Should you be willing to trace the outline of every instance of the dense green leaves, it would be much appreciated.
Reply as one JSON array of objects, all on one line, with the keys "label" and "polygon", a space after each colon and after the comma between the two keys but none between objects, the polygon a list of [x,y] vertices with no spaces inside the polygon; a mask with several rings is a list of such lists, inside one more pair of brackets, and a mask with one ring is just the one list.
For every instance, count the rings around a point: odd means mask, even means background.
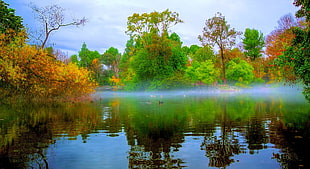
[{"label": "dense green leaves", "polygon": [[211,47],[209,46],[205,46],[203,47],[198,49],[194,52],[195,53],[191,55],[192,60],[195,61],[199,62],[203,62],[207,60],[212,60],[214,62],[216,58],[215,57],[214,53]]},{"label": "dense green leaves", "polygon": [[[126,58],[122,59],[122,65],[128,65],[123,67],[124,69],[122,73],[123,75],[132,76],[132,78],[125,77],[124,83],[129,85],[133,82],[139,85],[135,85],[139,88],[150,89],[168,88],[168,86],[172,86],[168,79],[174,81],[177,79],[170,78],[184,69],[187,62],[187,58],[183,52],[181,47],[182,43],[180,38],[175,32],[169,35],[168,31],[169,27],[181,22],[182,22],[177,13],[166,10],[161,13],[157,12],[138,14],[134,14],[128,18],[127,28],[127,32],[131,37],[132,40],[128,41],[126,51]],[[130,64],[125,64],[126,60]]]},{"label": "dense green leaves", "polygon": [[230,80],[237,82],[237,81],[242,83],[247,84],[251,83],[254,79],[254,75],[253,73],[254,69],[253,66],[248,63],[244,60],[241,60],[240,58],[236,58],[227,63],[227,79]]},{"label": "dense green leaves", "polygon": [[193,64],[186,69],[186,76],[191,79],[192,82],[201,82],[209,85],[215,82],[219,74],[219,72],[214,66],[213,62],[210,60],[205,60],[207,61],[199,62],[193,62]]},{"label": "dense green leaves", "polygon": [[245,31],[244,36],[245,38],[243,39],[244,49],[246,50],[245,53],[245,54],[253,60],[262,56],[262,49],[264,46],[264,38],[263,34],[259,32],[259,31],[255,29],[251,29],[247,28]]},{"label": "dense green leaves", "polygon": [[22,23],[23,19],[19,16],[16,16],[15,14],[15,10],[10,8],[8,8],[8,4],[7,4],[2,0],[0,0],[0,34],[3,33],[4,33],[11,29],[12,30],[16,32],[17,32],[21,31],[24,27]]}]

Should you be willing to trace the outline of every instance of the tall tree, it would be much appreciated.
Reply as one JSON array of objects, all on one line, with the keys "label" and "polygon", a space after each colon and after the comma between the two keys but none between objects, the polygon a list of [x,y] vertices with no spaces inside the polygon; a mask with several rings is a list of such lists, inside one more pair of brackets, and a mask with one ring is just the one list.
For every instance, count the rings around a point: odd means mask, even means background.
[{"label": "tall tree", "polygon": [[222,63],[222,70],[224,83],[226,83],[226,70],[225,66],[226,62],[225,61],[225,57],[224,53],[225,49],[229,49],[235,45],[237,36],[242,34],[241,33],[241,32],[236,31],[234,28],[230,28],[230,26],[227,22],[224,16],[219,12],[217,12],[214,17],[210,18],[211,19],[206,20],[205,26],[203,29],[203,34],[198,36],[198,39],[202,42],[202,46],[209,45],[213,47],[218,47],[220,52],[220,55]]},{"label": "tall tree", "polygon": [[37,15],[35,16],[42,25],[43,29],[42,31],[39,31],[44,33],[39,35],[38,39],[41,43],[39,47],[44,48],[52,32],[56,31],[63,27],[74,25],[79,26],[79,25],[83,25],[88,21],[84,18],[83,18],[79,20],[75,20],[71,22],[65,23],[65,12],[64,14],[65,9],[59,6],[54,4],[55,5],[51,5],[43,7],[38,7],[35,5],[30,6]]},{"label": "tall tree", "polygon": [[262,33],[255,29],[251,29],[247,28],[245,31],[243,41],[245,51],[246,49],[245,54],[249,57],[250,57],[253,62],[256,58],[258,58],[262,56],[262,49],[264,46],[264,38],[263,33]]}]

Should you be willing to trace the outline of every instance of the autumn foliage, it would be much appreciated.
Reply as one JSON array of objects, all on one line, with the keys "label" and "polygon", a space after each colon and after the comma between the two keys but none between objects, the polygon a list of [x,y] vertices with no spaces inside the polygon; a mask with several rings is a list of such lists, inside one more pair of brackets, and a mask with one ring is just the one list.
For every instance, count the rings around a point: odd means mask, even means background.
[{"label": "autumn foliage", "polygon": [[8,43],[7,34],[0,34],[0,99],[15,98],[35,100],[65,100],[87,95],[94,91],[96,84],[90,77],[90,72],[84,68],[80,68],[76,65],[72,63],[68,64],[63,63],[62,61],[56,60],[55,56],[49,54],[45,51],[29,45],[25,44],[25,33],[22,31],[15,36],[14,40]]}]

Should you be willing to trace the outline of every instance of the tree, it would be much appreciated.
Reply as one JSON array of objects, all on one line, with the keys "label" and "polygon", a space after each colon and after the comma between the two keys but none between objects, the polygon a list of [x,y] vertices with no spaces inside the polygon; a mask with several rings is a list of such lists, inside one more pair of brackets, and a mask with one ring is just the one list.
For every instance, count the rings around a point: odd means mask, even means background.
[{"label": "tree", "polygon": [[130,50],[132,55],[128,61],[130,62],[130,68],[128,70],[130,77],[133,75],[130,82],[133,82],[142,88],[147,89],[163,88],[168,83],[167,79],[176,80],[171,77],[183,69],[184,70],[187,59],[181,48],[182,43],[179,36],[175,33],[169,35],[168,31],[170,27],[183,21],[178,18],[179,14],[175,12],[171,12],[168,10],[165,11],[139,14],[134,14],[128,18],[127,26],[127,30],[126,32],[134,42]]},{"label": "tree", "polygon": [[215,82],[219,72],[215,68],[213,63],[212,60],[206,60],[202,62],[200,62],[194,61],[192,65],[186,68],[186,76],[191,79],[191,81],[195,83],[196,82],[198,81],[209,85]]},{"label": "tree", "polygon": [[79,55],[72,55],[71,57],[71,61],[80,67],[82,67],[86,68],[90,71],[91,71],[93,76],[97,82],[101,85],[103,85],[104,81],[108,81],[108,80],[104,78],[104,72],[102,64],[102,57],[98,51],[92,51],[88,49],[86,44],[84,42],[78,54]]},{"label": "tree", "polygon": [[86,43],[83,43],[78,55],[79,59],[80,59],[79,64],[79,66],[83,67],[90,68],[91,65],[94,59],[98,59],[101,56],[98,51],[90,51],[87,47]]},{"label": "tree", "polygon": [[113,48],[115,47],[110,47],[109,49],[105,51],[101,58],[103,64],[107,66],[109,69],[113,71],[113,76],[116,76],[114,77],[119,78],[119,74],[120,70],[119,66],[120,64],[121,55],[118,50],[119,49]]},{"label": "tree", "polygon": [[248,27],[245,31],[243,41],[245,52],[246,55],[250,57],[253,62],[256,58],[258,58],[262,56],[261,52],[263,47],[264,47],[264,37],[262,32],[261,34],[258,30],[254,29],[250,29]]},{"label": "tree", "polygon": [[8,8],[8,4],[7,4],[2,0],[0,0],[0,34],[5,33],[6,33],[6,31],[10,29],[14,31],[14,32],[18,32],[22,30],[24,27],[22,23],[23,19],[19,16],[16,16],[15,14],[15,10],[11,8]]},{"label": "tree", "polygon": [[304,83],[304,90],[303,92],[306,98],[310,101],[310,50],[309,46],[310,42],[310,23],[309,25],[310,17],[310,4],[308,0],[295,0],[294,5],[302,7],[297,11],[296,16],[299,17],[305,17],[306,21],[304,25],[300,27],[292,27],[291,29],[295,36],[292,42],[292,46],[287,46],[286,49],[280,57],[283,62],[279,62],[281,66],[282,65],[289,65],[294,68],[293,69],[294,74]]},{"label": "tree", "polygon": [[133,74],[132,75],[132,70],[130,66],[130,59],[134,56],[135,50],[135,42],[132,38],[127,41],[125,50],[120,60],[120,66],[119,64],[120,70],[120,76],[123,83],[125,83],[132,80]]},{"label": "tree", "polygon": [[297,77],[292,70],[293,69],[292,65],[286,64],[279,64],[284,60],[280,59],[283,57],[281,57],[287,49],[286,48],[292,45],[295,35],[292,28],[295,27],[302,27],[304,21],[296,19],[290,14],[288,14],[281,17],[278,22],[278,27],[267,36],[266,41],[266,50],[265,52],[268,57],[267,60],[269,63],[269,78],[272,80],[276,79],[280,81],[282,80],[291,81],[296,81]]},{"label": "tree", "polygon": [[38,7],[34,5],[30,6],[37,15],[36,17],[41,24],[42,24],[42,29],[44,30],[39,32],[43,32],[45,33],[39,35],[38,39],[41,43],[39,46],[43,49],[45,46],[52,32],[56,31],[63,27],[74,25],[79,26],[79,25],[83,25],[87,22],[86,18],[84,18],[67,23],[65,23],[65,15],[64,13],[65,9],[57,5],[51,5],[43,7]]},{"label": "tree", "polygon": [[214,63],[215,59],[215,56],[213,51],[211,47],[209,46],[205,46],[201,48],[199,48],[199,49],[195,51],[195,53],[191,55],[192,60],[195,61],[199,62],[203,62],[207,60],[212,60]]},{"label": "tree", "polygon": [[179,18],[179,14],[176,12],[172,12],[167,9],[165,11],[161,12],[160,13],[155,11],[150,13],[144,13],[140,15],[141,14],[134,13],[132,16],[128,17],[127,27],[127,31],[126,32],[131,38],[135,39],[142,36],[145,33],[153,32],[154,31],[161,35],[164,34],[168,33],[168,29],[173,26],[179,23],[180,23],[184,22]]},{"label": "tree", "polygon": [[297,26],[301,26],[299,21],[294,18],[291,14],[288,14],[281,17],[278,22],[278,28],[273,31],[266,37],[266,54],[269,58],[273,60],[274,59],[281,55],[287,46],[290,46],[295,36],[290,28]]},{"label": "tree", "polygon": [[220,12],[219,12],[215,14],[215,16],[207,20],[203,29],[203,34],[198,36],[198,39],[202,42],[202,46],[209,45],[213,47],[217,46],[219,48],[221,60],[222,62],[222,70],[224,83],[226,83],[226,74],[225,63],[226,65],[224,51],[225,49],[229,49],[236,44],[235,43],[235,42],[238,35],[241,35],[241,32],[235,31],[235,29],[230,27],[225,18]]},{"label": "tree", "polygon": [[251,83],[254,79],[254,75],[253,73],[254,69],[253,66],[252,66],[244,60],[242,60],[239,58],[235,58],[228,62],[226,66],[227,66],[227,79],[231,80],[236,81],[247,84]]}]

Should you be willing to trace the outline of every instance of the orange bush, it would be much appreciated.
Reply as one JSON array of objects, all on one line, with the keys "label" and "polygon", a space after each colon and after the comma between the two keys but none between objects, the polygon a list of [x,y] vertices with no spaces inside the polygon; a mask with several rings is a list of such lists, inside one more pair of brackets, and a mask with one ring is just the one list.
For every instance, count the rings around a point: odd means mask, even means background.
[{"label": "orange bush", "polygon": [[0,97],[21,96],[24,98],[29,98],[64,99],[87,95],[94,91],[96,84],[91,78],[90,73],[88,70],[81,68],[74,64],[69,64],[67,65],[62,62],[57,60],[42,49],[37,49],[36,47],[25,44],[23,36],[17,36],[13,41],[8,44],[4,43],[7,41],[4,33],[0,37],[0,92],[2,91]]}]

